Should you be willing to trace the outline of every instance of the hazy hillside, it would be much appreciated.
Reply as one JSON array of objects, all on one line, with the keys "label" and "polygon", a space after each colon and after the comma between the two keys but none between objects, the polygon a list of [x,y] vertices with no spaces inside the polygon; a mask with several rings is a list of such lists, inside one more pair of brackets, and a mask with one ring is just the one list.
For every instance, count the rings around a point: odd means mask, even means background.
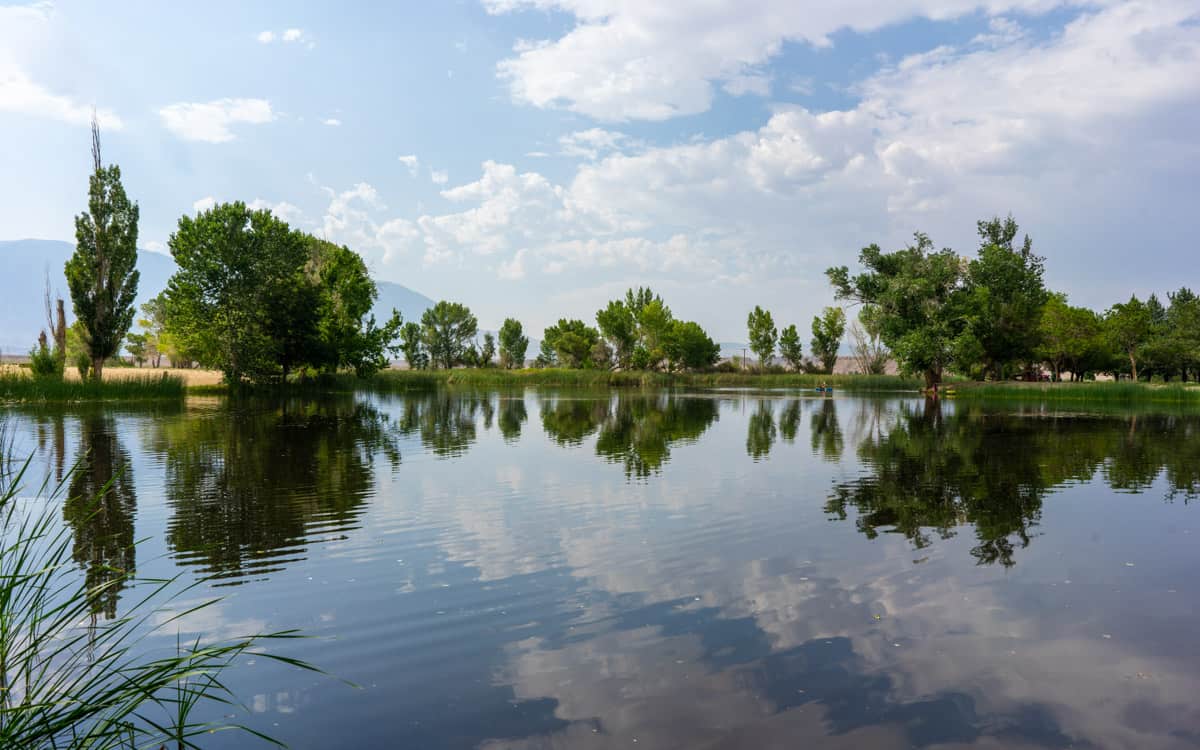
[{"label": "hazy hillside", "polygon": [[[0,354],[26,354],[35,342],[39,331],[46,327],[43,309],[44,279],[48,271],[52,290],[68,300],[68,317],[72,320],[63,267],[75,247],[67,242],[44,240],[0,241]],[[375,309],[377,319],[383,320],[392,308],[399,310],[406,320],[417,320],[423,311],[434,304],[432,300],[404,286],[389,282],[378,282],[379,296]],[[140,252],[138,266],[141,276],[138,301],[139,305],[154,296],[164,288],[175,267],[174,259],[160,253]]]}]

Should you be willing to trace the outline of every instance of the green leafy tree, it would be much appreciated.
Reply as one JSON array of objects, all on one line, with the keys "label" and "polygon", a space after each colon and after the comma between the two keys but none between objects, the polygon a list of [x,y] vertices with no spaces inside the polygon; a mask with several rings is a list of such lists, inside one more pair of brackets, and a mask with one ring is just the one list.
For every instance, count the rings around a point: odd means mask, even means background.
[{"label": "green leafy tree", "polygon": [[126,338],[126,349],[134,361],[137,367],[142,367],[149,356],[148,351],[148,335],[145,333],[140,333],[130,332]]},{"label": "green leafy tree", "polygon": [[[316,288],[316,341],[300,336],[299,341],[304,345],[298,353],[301,360],[312,366],[328,371],[351,367],[360,377],[366,377],[388,366],[389,355],[398,351],[394,344],[403,326],[402,316],[394,309],[388,320],[378,325],[371,310],[378,296],[377,286],[370,276],[362,257],[347,247],[307,236],[310,256],[305,268],[305,282]],[[300,294],[295,297],[302,300],[310,295]]]},{"label": "green leafy tree", "polygon": [[771,313],[757,306],[749,314],[747,321],[750,348],[760,360],[760,370],[766,367],[774,353],[778,335]]},{"label": "green leafy tree", "polygon": [[482,367],[491,367],[496,354],[496,341],[495,337],[490,331],[484,334],[482,346],[480,347],[479,364]]},{"label": "green leafy tree", "polygon": [[316,320],[317,297],[304,277],[304,267],[310,253],[305,237],[265,210],[251,211],[241,202],[218,205],[193,217],[183,216],[168,243],[179,269],[168,283],[166,298],[169,327],[182,346],[204,365],[219,368],[228,383],[277,377],[282,364],[297,356],[313,339],[312,325]]},{"label": "green leafy tree", "polygon": [[962,300],[966,336],[974,342],[961,348],[968,360],[961,369],[965,371],[976,365],[982,374],[1001,379],[1036,359],[1035,350],[1038,344],[1039,318],[1048,297],[1043,281],[1044,259],[1032,253],[1032,242],[1027,234],[1019,247],[1015,244],[1019,227],[1010,215],[1005,219],[995,218],[977,223],[981,244],[978,254],[968,265]]},{"label": "green leafy tree", "polygon": [[853,340],[852,353],[860,373],[872,375],[885,375],[891,354],[881,340],[881,326],[876,308],[866,305],[860,310],[857,322],[849,328]]},{"label": "green leafy tree", "polygon": [[136,268],[139,206],[129,200],[122,185],[120,168],[116,165],[104,166],[101,159],[98,123],[93,118],[92,127],[93,172],[89,180],[88,210],[76,217],[76,250],[65,266],[65,273],[76,318],[83,323],[93,377],[100,381],[105,360],[117,354],[133,322],[139,274]]},{"label": "green leafy tree", "polygon": [[964,271],[962,262],[950,249],[934,251],[932,241],[925,235],[917,232],[914,244],[893,253],[885,253],[875,244],[861,250],[859,260],[865,272],[852,277],[846,266],[830,268],[826,272],[838,298],[872,306],[878,309],[881,339],[893,352],[905,373],[922,375],[929,390],[940,385],[946,366],[952,361],[956,340],[963,328],[959,305]]},{"label": "green leafy tree", "polygon": [[1169,305],[1167,315],[1167,327],[1175,341],[1179,352],[1179,368],[1183,379],[1186,383],[1190,373],[1200,379],[1200,299],[1186,286],[1174,293],[1169,294]]},{"label": "green leafy tree", "polygon": [[666,343],[666,352],[673,369],[698,370],[710,367],[716,363],[720,357],[720,346],[711,339],[701,326],[696,322],[675,320],[672,324],[672,332]]},{"label": "green leafy tree", "polygon": [[429,356],[425,348],[423,338],[423,332],[420,324],[411,321],[404,324],[401,330],[401,342],[400,347],[404,357],[410,369],[427,369],[429,365]]},{"label": "green leafy tree", "polygon": [[779,348],[781,356],[794,370],[799,371],[803,366],[802,346],[796,325],[792,324],[781,330],[779,338]]},{"label": "green leafy tree", "polygon": [[[629,305],[619,299],[608,302],[607,307],[597,312],[596,317],[600,332],[611,345],[618,364],[623,369],[628,369],[633,351],[639,340],[637,316]],[[629,295],[634,294],[631,289]]]},{"label": "green leafy tree", "polygon": [[477,320],[467,307],[461,304],[441,300],[433,307],[425,311],[421,318],[423,342],[433,364],[443,369],[449,369],[462,362],[469,346],[477,334]]},{"label": "green leafy tree", "polygon": [[846,319],[844,311],[838,307],[825,307],[821,316],[815,316],[812,323],[812,336],[811,345],[814,357],[821,363],[822,370],[826,373],[832,373],[846,326]]},{"label": "green leafy tree", "polygon": [[660,368],[667,357],[667,346],[674,327],[674,319],[671,311],[660,297],[655,297],[640,307],[637,316],[640,346],[645,352],[646,367],[653,369]]},{"label": "green leafy tree", "polygon": [[543,359],[549,354],[552,358],[551,363],[570,368],[594,367],[596,363],[592,355],[595,345],[600,342],[600,333],[580,320],[560,319],[557,324],[545,329],[542,347]]},{"label": "green leafy tree", "polygon": [[1128,302],[1115,304],[1108,312],[1104,320],[1105,331],[1114,347],[1128,359],[1132,380],[1138,380],[1138,360],[1141,349],[1150,338],[1153,328],[1151,310],[1134,295]]},{"label": "green leafy tree", "polygon": [[523,328],[520,322],[512,318],[507,318],[499,330],[499,350],[501,367],[507,369],[520,368],[524,367],[526,355],[529,343],[528,337],[523,334]]}]

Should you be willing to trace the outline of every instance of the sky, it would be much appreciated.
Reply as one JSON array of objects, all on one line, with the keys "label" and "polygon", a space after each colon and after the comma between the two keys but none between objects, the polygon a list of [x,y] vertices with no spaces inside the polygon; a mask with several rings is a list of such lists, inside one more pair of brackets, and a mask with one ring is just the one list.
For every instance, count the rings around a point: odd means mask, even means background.
[{"label": "sky", "polygon": [[831,265],[854,264],[863,245],[901,248],[917,230],[966,256],[975,252],[977,219],[1011,213],[1046,258],[1047,282],[1077,303],[1102,309],[1119,300],[1200,281],[1200,0],[1062,2],[1055,0],[702,0],[462,0],[431,3],[161,2],[0,4],[0,239],[73,239],[73,216],[85,207],[92,108],[101,122],[104,161],[120,164],[127,191],[141,206],[140,244],[165,253],[178,218],[218,202],[241,200],[362,253],[376,277],[471,306],[485,328],[514,316],[536,331],[564,316],[592,320],[597,309],[632,285],[650,285],[681,318],[698,320],[719,340],[744,340],[746,312],[758,303],[805,332],[812,316],[834,301],[823,271]]}]

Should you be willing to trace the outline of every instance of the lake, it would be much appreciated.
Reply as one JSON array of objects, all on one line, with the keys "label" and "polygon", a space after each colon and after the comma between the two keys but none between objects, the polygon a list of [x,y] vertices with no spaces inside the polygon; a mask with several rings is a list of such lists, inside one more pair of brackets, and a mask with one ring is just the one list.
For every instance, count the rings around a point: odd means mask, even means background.
[{"label": "lake", "polygon": [[[99,516],[61,512],[74,536],[74,558],[92,581],[105,580],[107,565],[136,567],[140,575],[211,579],[175,605],[179,610],[213,594],[224,599],[181,622],[182,635],[226,636],[297,627],[311,637],[279,649],[327,669],[331,678],[253,658],[227,675],[247,710],[235,717],[298,748],[819,748],[1004,747],[1196,748],[1200,743],[1200,507],[1200,415],[1138,411],[1087,412],[780,392],[653,393],[532,391],[508,393],[451,392],[262,400],[192,399],[172,406],[5,411],[18,453],[35,455],[31,484],[63,477],[85,455],[89,464],[70,481],[72,495],[98,492],[110,476],[118,476]],[[97,617],[113,617],[137,594],[136,585],[97,601]],[[212,748],[261,746],[249,736],[213,735]]]}]

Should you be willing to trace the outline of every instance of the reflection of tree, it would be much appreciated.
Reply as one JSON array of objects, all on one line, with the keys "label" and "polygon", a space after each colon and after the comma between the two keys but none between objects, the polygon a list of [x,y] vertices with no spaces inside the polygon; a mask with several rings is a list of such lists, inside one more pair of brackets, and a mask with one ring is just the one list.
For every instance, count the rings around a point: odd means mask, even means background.
[{"label": "reflection of tree", "polygon": [[134,525],[137,502],[129,457],[118,439],[113,420],[100,414],[91,414],[80,418],[79,464],[72,475],[63,515],[73,534],[72,558],[84,569],[87,589],[95,591],[91,610],[110,619],[116,616],[116,607],[125,578],[133,573],[135,566]]},{"label": "reflection of tree", "polygon": [[819,454],[826,460],[836,461],[840,458],[844,448],[844,440],[837,416],[836,407],[833,399],[821,399],[820,405],[813,413],[811,417],[811,446],[814,454]]},{"label": "reflection of tree", "polygon": [[932,543],[930,531],[944,538],[951,536],[958,525],[972,523],[979,543],[971,552],[981,564],[999,562],[1007,567],[1014,564],[1014,541],[1026,547],[1039,520],[1042,501],[1048,490],[1070,479],[1090,479],[1107,453],[1106,432],[1089,428],[1069,429],[1071,422],[1000,415],[984,415],[963,411],[944,416],[939,401],[901,411],[887,435],[869,437],[859,446],[859,457],[871,467],[872,475],[835,486],[825,510],[846,519],[848,507],[856,510],[858,528],[873,539],[880,529],[904,534],[918,549]]},{"label": "reflection of tree", "polygon": [[498,428],[506,441],[515,441],[520,437],[522,426],[527,420],[528,416],[524,397],[508,398],[502,396],[499,402],[497,421]]},{"label": "reflection of tree", "polygon": [[486,421],[490,424],[492,417],[492,407],[487,397],[474,394],[440,391],[422,396],[413,396],[405,399],[399,426],[403,434],[419,433],[423,445],[440,458],[462,456],[477,439],[477,416],[482,408]]},{"label": "reflection of tree", "polygon": [[578,398],[556,396],[544,399],[541,403],[541,414],[544,431],[558,443],[565,446],[575,446],[581,444],[583,439],[598,430],[601,422],[609,417],[610,403],[608,399]]},{"label": "reflection of tree", "polygon": [[749,417],[746,444],[747,452],[756,462],[767,457],[776,438],[777,432],[772,412],[772,403],[767,400],[759,400],[755,410]]},{"label": "reflection of tree", "polygon": [[161,427],[154,446],[165,454],[167,495],[175,513],[168,525],[167,541],[184,563],[203,565],[205,570],[225,577],[278,570],[281,555],[298,555],[311,527],[318,526],[325,534],[350,528],[374,486],[373,461],[380,452],[395,466],[401,461],[395,433],[388,419],[370,405],[346,398],[332,401],[308,402],[287,401],[262,410],[260,403],[236,404],[214,415],[173,421]]},{"label": "reflection of tree", "polygon": [[627,477],[645,478],[659,471],[669,459],[671,446],[684,441],[694,441],[718,418],[718,408],[715,400],[703,398],[683,398],[670,395],[652,396],[622,394],[617,398],[615,408],[601,426],[596,446],[597,453],[611,461],[623,463]]},{"label": "reflection of tree", "polygon": [[793,443],[797,435],[802,411],[800,399],[793,399],[787,403],[781,412],[779,420],[779,431],[782,439],[789,443]]}]

